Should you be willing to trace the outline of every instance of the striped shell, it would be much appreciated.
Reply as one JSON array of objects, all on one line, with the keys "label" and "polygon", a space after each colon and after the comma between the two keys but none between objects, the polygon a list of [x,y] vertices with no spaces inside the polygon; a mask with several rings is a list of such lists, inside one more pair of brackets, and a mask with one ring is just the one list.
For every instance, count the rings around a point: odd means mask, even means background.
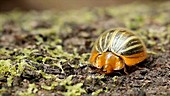
[{"label": "striped shell", "polygon": [[114,30],[110,30],[105,32],[100,36],[95,44],[95,47],[96,49],[99,53],[109,51],[113,52],[118,55],[118,54],[121,55],[127,56],[131,55],[144,51],[144,49],[145,49],[143,44],[139,38],[140,37],[138,37],[131,32],[123,29],[118,29]]},{"label": "striped shell", "polygon": [[147,56],[146,52],[146,48],[144,44],[139,37],[138,37],[130,31],[126,29],[120,28],[116,28],[118,29],[112,29],[107,31],[102,34],[101,35],[97,40],[94,45],[93,50],[95,50],[100,54],[104,52],[112,52],[117,56],[121,58],[128,66],[134,65],[144,60]]}]

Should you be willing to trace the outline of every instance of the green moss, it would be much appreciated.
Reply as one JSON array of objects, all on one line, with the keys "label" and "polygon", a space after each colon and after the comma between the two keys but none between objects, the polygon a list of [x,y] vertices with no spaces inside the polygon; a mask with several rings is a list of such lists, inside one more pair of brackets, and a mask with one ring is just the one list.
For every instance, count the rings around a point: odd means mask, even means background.
[{"label": "green moss", "polygon": [[58,84],[58,82],[53,82],[52,81],[51,86],[48,86],[44,84],[41,85],[41,88],[48,90],[53,90],[55,86],[56,87]]},{"label": "green moss", "polygon": [[43,78],[47,79],[51,79],[56,78],[56,75],[50,74],[48,74],[44,72],[41,70],[39,70],[35,71],[39,74],[41,74]]},{"label": "green moss", "polygon": [[20,71],[23,71],[21,70],[17,70],[15,65],[12,65],[12,64],[11,60],[0,60],[0,78],[4,78],[7,77],[7,85],[10,86],[11,86],[11,85],[13,81],[14,76],[20,76]]},{"label": "green moss", "polygon": [[18,95],[23,96],[37,96],[35,94],[38,90],[36,85],[34,84],[29,84],[28,89],[25,90],[21,92],[22,91],[17,91]]},{"label": "green moss", "polygon": [[99,94],[99,93],[103,92],[103,89],[99,89],[99,90],[94,91],[96,92],[92,92],[92,96],[98,96]]},{"label": "green moss", "polygon": [[71,74],[69,77],[68,77],[64,80],[60,82],[60,85],[64,85],[67,91],[62,93],[63,95],[68,96],[79,96],[83,93],[87,93],[86,92],[83,88],[81,88],[83,84],[84,83],[78,83],[74,85],[72,85],[72,81],[71,81],[73,77]]},{"label": "green moss", "polygon": [[86,92],[85,90],[81,88],[83,84],[84,83],[78,83],[72,86],[66,86],[67,92],[65,92],[61,93],[66,96],[79,96],[83,93],[87,93]]},{"label": "green moss", "polygon": [[0,91],[1,95],[0,93],[0,96],[1,96],[2,93],[4,93],[8,90],[5,88],[1,88]]},{"label": "green moss", "polygon": [[86,92],[82,87],[83,83],[79,83],[72,85],[72,81],[73,75],[68,76],[66,79],[62,79],[56,78],[56,80],[52,82],[51,82],[50,86],[45,84],[43,84],[42,83],[41,88],[48,90],[52,90],[57,86],[64,86],[64,87],[66,90],[66,92],[61,92],[56,90],[57,92],[63,94],[65,96],[79,96],[83,93],[87,93]]}]

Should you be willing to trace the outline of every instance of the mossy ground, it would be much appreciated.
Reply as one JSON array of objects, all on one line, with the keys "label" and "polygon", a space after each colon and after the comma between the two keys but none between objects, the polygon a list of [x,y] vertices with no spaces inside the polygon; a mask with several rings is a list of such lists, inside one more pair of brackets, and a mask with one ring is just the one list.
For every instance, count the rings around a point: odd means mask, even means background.
[{"label": "mossy ground", "polygon": [[[86,96],[90,95],[111,96],[109,95],[115,96],[130,95],[134,96],[157,95],[170,95],[170,17],[170,1],[165,3],[142,5],[144,4],[133,4],[116,7],[89,9],[83,9],[75,11],[60,12],[58,13],[47,11],[40,12],[32,11],[27,12],[15,11],[0,14],[0,95],[4,96],[17,95],[29,96],[40,95],[47,95],[58,96],[62,95],[69,96],[83,95]],[[98,36],[105,30],[112,28],[116,28],[118,27],[123,27],[132,30],[141,37],[146,44],[149,56],[145,61],[135,66],[127,68],[128,75],[124,74],[122,70],[109,75],[102,74],[100,71],[89,64],[88,60],[93,43]]]}]

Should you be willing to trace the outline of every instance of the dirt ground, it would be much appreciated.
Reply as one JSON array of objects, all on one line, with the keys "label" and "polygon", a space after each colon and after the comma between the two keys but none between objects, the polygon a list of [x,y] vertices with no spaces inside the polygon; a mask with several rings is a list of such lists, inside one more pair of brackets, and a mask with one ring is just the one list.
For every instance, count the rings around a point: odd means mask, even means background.
[{"label": "dirt ground", "polygon": [[[170,96],[170,17],[170,2],[163,2],[165,3],[143,5],[145,4],[133,4],[103,8],[90,9],[90,8],[55,13],[57,12],[46,11],[38,12],[35,11],[23,12],[16,10],[9,12],[0,13],[0,96],[9,96],[13,95],[30,96],[70,96],[92,96],[90,95],[97,96]],[[148,58],[144,61],[132,67],[127,67],[127,72],[130,74],[126,74],[121,70],[108,75],[102,74],[101,70],[97,69],[90,64],[88,60],[92,46],[97,37],[104,31],[110,28],[116,28],[121,27],[133,30],[135,34],[139,35],[146,45],[148,53]]]}]

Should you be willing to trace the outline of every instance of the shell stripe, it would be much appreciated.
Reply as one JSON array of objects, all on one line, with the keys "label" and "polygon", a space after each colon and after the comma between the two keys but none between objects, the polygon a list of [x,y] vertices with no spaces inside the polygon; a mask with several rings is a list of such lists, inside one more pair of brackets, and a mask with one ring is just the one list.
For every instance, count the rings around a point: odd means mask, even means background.
[{"label": "shell stripe", "polygon": [[[124,41],[122,40],[123,36],[127,33],[123,32],[124,33],[120,34],[117,40],[117,41],[121,41],[119,42],[117,42],[115,46],[116,51],[117,50],[120,50],[121,48],[121,46]],[[115,38],[115,40],[116,40],[116,39]],[[113,45],[112,44],[112,46],[113,46]]]},{"label": "shell stripe", "polygon": [[118,51],[123,47],[129,44],[129,42],[133,42],[133,40],[138,39],[136,36],[134,36],[127,38],[122,44],[120,43],[121,44],[118,49]]},{"label": "shell stripe", "polygon": [[121,50],[120,54],[121,52],[121,55],[131,55],[136,54],[143,51],[143,45],[141,44],[137,44],[132,46],[125,48],[127,49]]},{"label": "shell stripe", "polygon": [[96,43],[95,42],[95,47],[96,51],[100,52],[99,53],[99,54],[103,51],[99,51],[102,49],[99,49],[100,45],[99,47],[98,41],[98,39]]},{"label": "shell stripe", "polygon": [[[110,46],[115,45],[117,41],[118,40],[115,40],[117,33],[118,35],[119,30],[115,30],[117,31],[112,31],[112,34],[111,39],[109,45]],[[109,49],[111,49],[110,47]],[[108,40],[108,42],[109,42],[109,41]]]},{"label": "shell stripe", "polygon": [[102,35],[101,38],[99,40],[99,45],[102,51],[103,51],[102,45],[102,41],[103,37]]},{"label": "shell stripe", "polygon": [[[103,33],[99,38],[95,44],[96,44],[96,49],[99,53],[104,52],[106,52],[108,50],[110,43],[109,41],[113,41],[109,39],[114,39],[115,35],[119,32],[119,30],[113,31],[115,30],[111,30],[108,34],[108,32]],[[106,37],[106,36],[107,36],[108,37]],[[107,41],[106,39],[107,38]]]}]

